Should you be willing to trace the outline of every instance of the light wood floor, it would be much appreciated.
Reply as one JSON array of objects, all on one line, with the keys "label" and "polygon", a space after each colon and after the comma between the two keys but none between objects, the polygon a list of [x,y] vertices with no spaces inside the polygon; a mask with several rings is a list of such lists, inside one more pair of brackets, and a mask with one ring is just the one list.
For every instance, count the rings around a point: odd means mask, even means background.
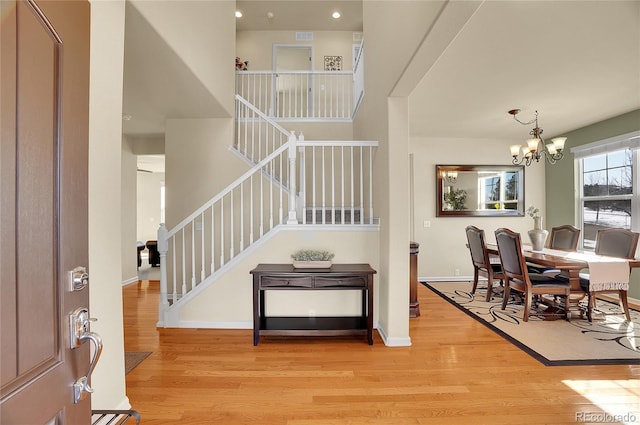
[{"label": "light wood floor", "polygon": [[419,284],[420,317],[410,320],[411,347],[386,348],[376,331],[373,347],[358,339],[263,339],[257,347],[252,346],[252,330],[156,329],[159,283],[143,281],[124,288],[125,351],[153,351],[147,359],[126,376],[127,394],[133,408],[140,412],[143,424],[299,425],[370,424],[382,425],[429,424],[571,424],[597,421],[586,415],[607,412],[634,415],[631,422],[609,421],[615,423],[640,423],[640,366],[594,366],[546,367]]}]

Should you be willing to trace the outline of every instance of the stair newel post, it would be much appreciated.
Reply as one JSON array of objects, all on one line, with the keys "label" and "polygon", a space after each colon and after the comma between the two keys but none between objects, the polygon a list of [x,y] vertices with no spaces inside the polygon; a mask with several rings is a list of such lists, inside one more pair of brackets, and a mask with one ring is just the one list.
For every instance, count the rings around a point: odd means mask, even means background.
[{"label": "stair newel post", "polygon": [[159,326],[163,326],[165,322],[165,315],[168,310],[169,306],[167,288],[167,279],[166,258],[168,250],[168,232],[164,223],[161,223],[158,232],[158,242],[157,246],[160,258],[160,294],[159,317]]},{"label": "stair newel post", "polygon": [[306,215],[304,214],[306,206],[306,158],[305,149],[302,143],[304,140],[304,135],[301,131],[298,137],[298,151],[300,156],[299,183],[299,190],[297,206],[297,212],[298,216],[303,224],[306,224]]},{"label": "stair newel post", "polygon": [[297,139],[294,131],[291,131],[288,140],[289,177],[289,207],[287,224],[298,224],[296,209],[296,151]]}]

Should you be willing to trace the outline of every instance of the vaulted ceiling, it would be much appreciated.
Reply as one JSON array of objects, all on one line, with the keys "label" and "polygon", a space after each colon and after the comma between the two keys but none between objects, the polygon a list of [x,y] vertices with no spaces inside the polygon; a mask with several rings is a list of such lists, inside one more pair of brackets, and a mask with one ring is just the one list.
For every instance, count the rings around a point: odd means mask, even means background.
[{"label": "vaulted ceiling", "polygon": [[[640,108],[640,1],[602,1],[485,1],[438,56],[410,94],[410,131],[412,136],[431,137],[524,138],[528,130],[513,121],[506,111],[515,108],[522,109],[522,119],[531,119],[535,110],[540,111],[540,125],[548,136],[556,135]],[[163,117],[196,114],[199,107],[214,110],[219,107],[215,100],[198,93],[198,83],[177,66],[175,55],[162,47],[162,40],[154,35],[134,9],[127,7],[127,50],[130,60],[125,60],[125,114],[140,116],[143,120],[124,123],[124,132],[139,135],[163,133]],[[236,7],[245,15],[237,23],[237,30],[362,30],[362,1],[322,1],[300,0],[278,1],[249,1],[239,0]],[[146,75],[137,68],[144,65],[147,52],[161,53],[165,50],[166,62],[161,79]],[[165,96],[168,81],[180,84],[180,90]],[[340,10],[342,19],[330,19],[330,12]],[[429,45],[428,33],[423,44]]]}]

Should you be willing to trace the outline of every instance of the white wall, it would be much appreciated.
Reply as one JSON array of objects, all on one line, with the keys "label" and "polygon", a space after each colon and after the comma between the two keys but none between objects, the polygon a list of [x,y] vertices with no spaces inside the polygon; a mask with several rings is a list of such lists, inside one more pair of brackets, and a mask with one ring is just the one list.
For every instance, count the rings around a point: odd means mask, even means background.
[{"label": "white wall", "polygon": [[[299,249],[319,249],[332,251],[335,255],[332,263],[367,263],[377,270],[379,261],[379,235],[377,231],[300,230],[300,226],[284,227],[264,245],[259,246],[246,258],[183,308],[180,318],[186,324],[200,326],[214,322],[218,327],[237,328],[252,328],[252,277],[249,272],[260,263],[292,263],[290,255]],[[269,302],[270,311],[286,311],[288,315],[294,313],[307,314],[313,309],[319,315],[359,313],[361,299],[358,291],[327,291],[310,299],[309,294],[282,291],[282,294],[270,295]],[[379,298],[376,293],[374,310],[377,315]],[[408,248],[406,258],[408,263]],[[217,309],[211,309],[212,304]],[[219,303],[222,298],[225,302]]]},{"label": "white wall", "polygon": [[353,42],[353,32],[347,31],[313,31],[314,39],[310,41],[295,41],[295,31],[238,31],[236,35],[236,55],[244,61],[249,61],[248,69],[254,71],[263,70],[272,70],[273,44],[313,46],[313,70],[324,70],[324,56],[343,56],[343,71],[352,70],[352,45],[360,42]]},{"label": "white wall", "polygon": [[[495,242],[494,231],[500,227],[506,227],[524,234],[533,227],[533,220],[529,217],[436,217],[436,164],[457,165],[511,165],[509,147],[513,140],[437,138],[412,138],[410,149],[413,156],[413,198],[414,218],[412,239],[420,244],[418,259],[418,278],[438,278],[455,277],[455,270],[458,269],[461,277],[473,277],[473,269],[466,243],[466,236],[464,230],[467,225],[474,225],[485,230],[487,242]],[[525,168],[525,208],[532,204],[545,212],[545,164],[534,164]],[[430,222],[431,228],[422,227],[425,220]],[[469,157],[468,152],[474,152],[474,158]]]},{"label": "white wall", "polygon": [[131,3],[144,17],[216,99],[227,110],[229,118],[233,115],[234,107],[233,93],[228,94],[234,87],[235,40],[235,0],[198,1],[156,1],[136,0]]},{"label": "white wall", "polygon": [[157,240],[157,233],[161,220],[161,188],[164,184],[164,173],[150,173],[138,171],[137,174],[137,232],[137,241],[145,242],[149,240]]},{"label": "white wall", "polygon": [[206,202],[249,169],[248,165],[228,150],[233,141],[234,123],[232,119],[168,119],[166,125],[165,150],[166,202],[166,227],[170,229]]},{"label": "white wall", "polygon": [[91,379],[91,385],[95,391],[92,396],[92,409],[122,409],[130,407],[125,390],[123,321],[121,281],[122,277],[122,239],[121,235],[122,217],[120,213],[122,204],[121,187],[122,129],[122,102],[124,43],[124,24],[125,4],[123,0],[91,1],[91,34],[89,144],[89,234],[90,314],[99,320],[91,324],[91,330],[101,335],[104,345],[103,352]]},{"label": "white wall", "polygon": [[136,222],[137,218],[136,212],[137,208],[136,203],[136,156],[132,151],[130,141],[123,137],[122,141],[121,178],[121,191],[122,207],[120,210],[121,215],[122,261],[122,282],[128,283],[137,280]]}]

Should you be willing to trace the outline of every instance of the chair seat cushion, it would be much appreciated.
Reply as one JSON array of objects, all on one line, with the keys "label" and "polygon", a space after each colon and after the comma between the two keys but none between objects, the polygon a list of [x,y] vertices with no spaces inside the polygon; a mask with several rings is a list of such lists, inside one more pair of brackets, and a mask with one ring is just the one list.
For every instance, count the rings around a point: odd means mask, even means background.
[{"label": "chair seat cushion", "polygon": [[[542,274],[532,273],[528,275],[532,285],[536,287],[543,287],[547,286],[552,287],[570,287],[570,284],[568,280],[561,279],[557,279],[555,276],[547,274]],[[522,283],[523,282],[517,282]]]}]

